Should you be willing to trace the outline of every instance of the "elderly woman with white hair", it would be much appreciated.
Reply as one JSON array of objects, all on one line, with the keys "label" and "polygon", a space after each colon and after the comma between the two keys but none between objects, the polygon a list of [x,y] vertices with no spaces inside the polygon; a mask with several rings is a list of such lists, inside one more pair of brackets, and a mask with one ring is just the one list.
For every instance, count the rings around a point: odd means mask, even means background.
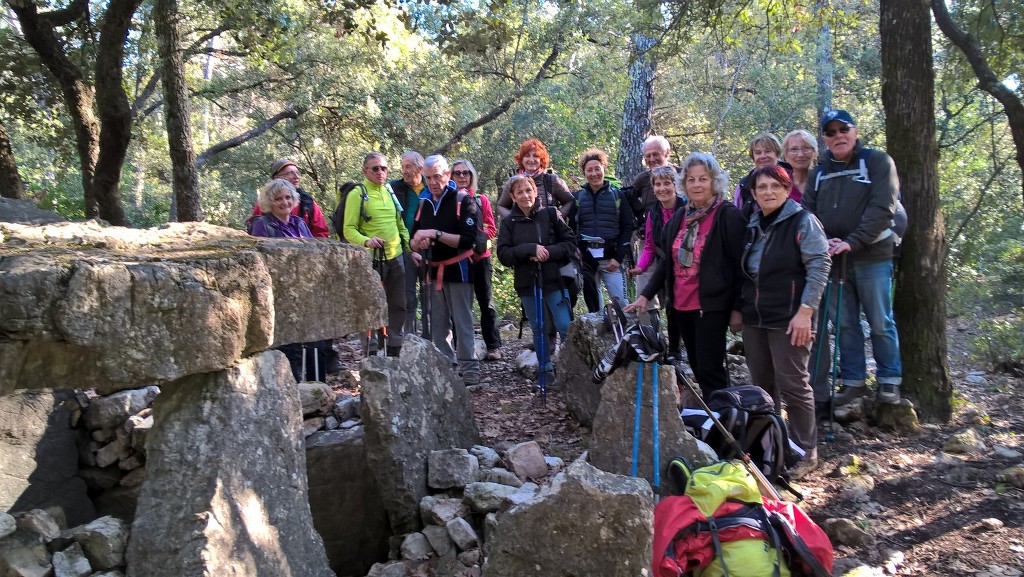
[{"label": "elderly woman with white hair", "polygon": [[817,140],[808,130],[798,129],[786,134],[783,140],[783,158],[792,168],[792,181],[793,187],[799,190],[802,194],[806,187],[808,176],[811,169],[816,165],[819,153]]},{"label": "elderly woman with white hair", "polygon": [[687,199],[686,209],[677,211],[663,229],[661,243],[670,257],[663,260],[651,280],[637,300],[626,308],[627,312],[645,309],[660,287],[664,287],[667,313],[680,332],[691,368],[704,394],[729,386],[729,377],[725,366],[726,332],[730,327],[736,332],[741,328],[740,303],[742,280],[740,269],[747,224],[739,209],[728,200],[727,176],[713,156],[706,153],[692,153],[683,162],[676,183]]},{"label": "elderly woman with white hair", "polygon": [[262,214],[251,217],[251,232],[252,236],[271,237],[312,238],[312,233],[304,220],[291,212],[299,202],[299,194],[290,181],[282,179],[274,179],[264,185],[258,192],[257,204]]}]

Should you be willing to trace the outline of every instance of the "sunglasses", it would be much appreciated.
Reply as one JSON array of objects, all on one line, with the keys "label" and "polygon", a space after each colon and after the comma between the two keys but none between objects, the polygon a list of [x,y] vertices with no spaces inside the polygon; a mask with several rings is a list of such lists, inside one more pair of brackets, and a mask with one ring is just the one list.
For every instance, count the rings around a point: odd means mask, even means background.
[{"label": "sunglasses", "polygon": [[471,171],[467,170],[454,170],[456,171],[452,171],[452,176],[457,177],[461,177],[470,176],[472,175]]},{"label": "sunglasses", "polygon": [[377,165],[379,166],[375,166],[369,167],[367,168],[373,172],[385,172],[389,171],[387,166],[383,166]]},{"label": "sunglasses", "polygon": [[841,126],[838,130],[834,129],[823,130],[823,135],[827,137],[834,137],[838,132],[844,134],[849,133],[852,127],[848,126]]}]

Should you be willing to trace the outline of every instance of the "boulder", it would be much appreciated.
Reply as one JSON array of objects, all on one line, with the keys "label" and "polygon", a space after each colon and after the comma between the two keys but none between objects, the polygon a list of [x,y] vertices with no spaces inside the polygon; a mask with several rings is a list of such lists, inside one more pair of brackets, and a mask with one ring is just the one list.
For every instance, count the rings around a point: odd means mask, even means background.
[{"label": "boulder", "polygon": [[16,199],[0,197],[0,222],[39,225],[67,221],[64,217],[55,212],[37,208],[35,201],[28,199]]},{"label": "boulder", "polygon": [[653,537],[653,494],[649,485],[642,479],[605,473],[588,464],[581,458],[555,477],[536,497],[498,514],[494,526],[487,528],[487,560],[483,572],[489,577],[518,577],[562,575],[600,575],[604,577],[636,577],[648,571]]},{"label": "boulder", "polygon": [[508,449],[505,454],[505,460],[508,464],[509,468],[520,480],[537,479],[545,477],[549,472],[541,449],[537,441],[526,441],[518,444]]},{"label": "boulder", "polygon": [[331,568],[340,575],[365,575],[374,564],[388,559],[388,541],[391,536],[387,523],[387,513],[383,506],[377,484],[366,464],[364,431],[362,426],[347,430],[323,431],[314,434],[306,439],[306,466],[309,488],[309,502],[314,526],[323,540]]},{"label": "boulder", "polygon": [[369,357],[362,361],[361,372],[362,411],[366,433],[366,455],[369,466],[377,481],[393,530],[399,534],[417,531],[420,527],[419,503],[428,493],[427,459],[431,451],[458,448],[469,448],[478,442],[479,435],[473,416],[470,396],[453,371],[450,361],[431,343],[413,335],[407,335],[399,358]]},{"label": "boulder", "polygon": [[[0,394],[19,388],[42,388],[53,382],[69,388],[97,387],[103,393],[174,381],[184,376],[227,369],[249,355],[281,344],[331,338],[380,326],[386,322],[384,294],[367,251],[325,239],[257,239],[239,231],[202,223],[174,223],[146,230],[104,226],[92,221],[34,226],[0,223],[0,335]],[[323,287],[331,287],[331,298],[322,298]]]},{"label": "boulder", "polygon": [[320,535],[314,530],[309,506],[305,454],[301,432],[301,412],[296,385],[283,353],[268,351],[245,359],[230,369],[187,377],[166,386],[154,404],[154,423],[147,440],[146,482],[142,486],[127,554],[129,577],[197,577],[205,575],[300,575],[312,577],[333,577]]},{"label": "boulder", "polygon": [[556,386],[564,392],[567,410],[582,426],[591,426],[601,401],[602,385],[593,383],[593,371],[601,359],[614,344],[614,338],[610,331],[605,331],[602,313],[589,313],[578,316],[572,323],[568,332],[566,341],[560,348],[556,361],[557,373]]},{"label": "boulder", "polygon": [[64,510],[67,521],[72,525],[88,522],[96,517],[96,511],[87,493],[86,483],[79,476],[79,453],[75,433],[70,426],[71,407],[77,406],[72,391],[43,389],[31,391],[19,391],[0,397],[0,507],[2,511],[23,511],[58,506]]},{"label": "boulder", "polygon": [[[631,472],[636,396],[637,362],[616,369],[604,382],[600,406],[594,420],[592,430],[593,438],[590,461],[596,467],[612,473],[627,474]],[[686,457],[695,468],[708,465],[717,460],[712,451],[686,432],[676,405],[676,390],[674,369],[667,365],[659,365],[659,431],[660,479],[667,479],[666,472],[669,461],[676,456]],[[653,483],[653,448],[652,444],[653,382],[651,366],[645,366],[641,413],[641,427],[638,474]]]}]

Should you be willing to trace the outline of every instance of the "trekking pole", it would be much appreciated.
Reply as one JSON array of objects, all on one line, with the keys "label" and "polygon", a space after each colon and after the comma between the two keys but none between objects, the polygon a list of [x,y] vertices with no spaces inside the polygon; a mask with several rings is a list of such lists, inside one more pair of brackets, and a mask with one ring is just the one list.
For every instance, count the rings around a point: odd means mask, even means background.
[{"label": "trekking pole", "polygon": [[740,457],[745,467],[754,478],[762,494],[777,500],[782,500],[782,496],[771,482],[766,478],[764,474],[752,461],[748,453],[744,451],[741,445],[723,424],[709,407],[699,393],[695,385],[685,374],[680,366],[675,366],[676,377],[687,386],[691,392],[697,399],[700,406],[711,419],[716,427],[723,436],[725,440]]},{"label": "trekking pole", "polygon": [[643,372],[644,363],[638,361],[637,366],[636,393],[635,398],[634,423],[633,440],[631,460],[631,476],[638,477],[640,435],[641,431],[641,414],[642,396]]},{"label": "trekking pole", "polygon": [[660,482],[660,441],[659,418],[659,398],[660,394],[659,381],[659,363],[656,359],[652,364],[653,368],[652,384],[652,410],[653,414],[652,421],[653,466],[653,486],[655,499],[655,503],[658,503]]},{"label": "trekking pole", "polygon": [[[382,287],[384,286],[384,282],[386,255],[384,247],[374,248],[373,257],[374,268],[378,275],[381,281]],[[377,356],[386,355],[387,337],[387,325],[383,325],[378,331],[377,339],[378,345]]]},{"label": "trekking pole", "polygon": [[428,247],[423,254],[423,273],[420,277],[420,293],[423,336],[427,339],[431,334],[431,306],[432,294],[428,293],[429,281],[429,275],[432,252]]},{"label": "trekking pole", "polygon": [[536,266],[536,278],[534,290],[535,311],[538,334],[535,341],[537,345],[537,349],[536,354],[538,362],[538,387],[540,392],[542,403],[546,404],[547,385],[545,368],[547,360],[547,351],[546,336],[544,326],[544,319],[545,309],[543,295],[542,273],[541,268],[542,265],[539,261]]},{"label": "trekking pole", "polygon": [[847,252],[840,255],[840,266],[837,299],[837,306],[835,323],[833,328],[834,334],[834,347],[831,371],[830,388],[830,398],[828,438],[832,438],[834,434],[835,392],[835,384],[838,371],[838,365],[841,330],[842,304],[843,291],[846,277]]},{"label": "trekking pole", "polygon": [[[816,382],[822,355],[822,349],[828,347],[831,339],[827,333],[829,302],[831,290],[833,282],[831,274],[826,285],[822,301],[823,305],[819,306],[819,314],[821,318],[819,330],[816,336],[816,342],[817,348],[811,378],[812,383]],[[829,401],[830,422],[829,431],[826,435],[826,440],[831,440],[832,433],[831,428],[831,407],[835,393],[830,390]]]}]

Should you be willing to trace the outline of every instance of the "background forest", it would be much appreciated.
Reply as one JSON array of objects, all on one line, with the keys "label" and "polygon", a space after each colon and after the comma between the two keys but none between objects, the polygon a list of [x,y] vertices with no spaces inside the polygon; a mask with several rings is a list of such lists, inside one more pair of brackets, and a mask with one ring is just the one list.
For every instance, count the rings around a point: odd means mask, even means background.
[{"label": "background forest", "polygon": [[[572,185],[582,181],[574,159],[591,145],[609,150],[619,177],[628,183],[641,168],[639,142],[650,132],[667,136],[677,160],[695,150],[714,152],[735,181],[752,166],[746,152],[749,137],[764,129],[781,136],[795,128],[814,129],[823,108],[850,109],[868,146],[886,147],[878,0],[669,0],[590,0],[586,2],[443,0],[439,2],[275,0],[259,3],[201,0],[42,0],[5,0],[0,31],[0,158],[17,166],[22,193],[70,218],[93,216],[86,198],[121,206],[124,223],[138,227],[158,225],[186,214],[217,224],[240,228],[274,159],[289,157],[300,163],[304,187],[329,211],[336,205],[338,184],[359,178],[362,155],[377,149],[396,161],[406,148],[472,160],[481,173],[481,190],[492,197],[513,166],[513,155],[522,139],[536,135],[548,145],[555,169]],[[1020,312],[1024,302],[1024,214],[1016,149],[1003,105],[981,89],[976,75],[961,53],[933,26],[935,93],[941,209],[945,220],[950,310],[954,313],[1019,313],[987,322],[1024,356]],[[945,3],[957,24],[977,40],[996,76],[1019,102],[1023,96],[1018,74],[1024,67],[1024,12],[1018,0],[958,0]],[[198,205],[180,210],[172,186],[171,145],[183,137],[191,144]],[[187,116],[184,133],[170,110],[183,99]],[[59,52],[60,68],[45,62],[37,45]],[[179,77],[162,55],[180,56]],[[127,146],[108,146],[119,130]]]}]

